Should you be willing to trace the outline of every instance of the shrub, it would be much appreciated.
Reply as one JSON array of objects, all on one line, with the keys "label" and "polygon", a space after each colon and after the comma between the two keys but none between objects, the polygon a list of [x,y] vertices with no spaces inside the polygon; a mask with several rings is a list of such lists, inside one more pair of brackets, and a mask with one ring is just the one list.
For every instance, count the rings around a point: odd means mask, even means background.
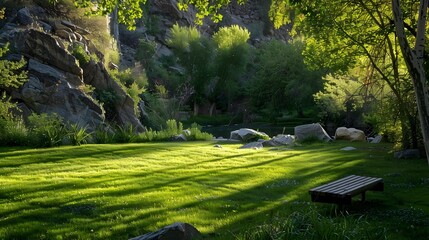
[{"label": "shrub", "polygon": [[113,142],[114,133],[109,132],[109,130],[101,126],[99,126],[93,133],[93,141],[98,144],[102,144],[111,143]]},{"label": "shrub", "polygon": [[114,135],[113,137],[113,141],[116,143],[132,143],[137,141],[138,137],[138,136],[135,129],[132,124],[128,124],[124,126],[120,126],[118,125],[115,130],[116,130]]},{"label": "shrub", "polygon": [[61,145],[63,138],[67,136],[67,132],[63,123],[61,117],[54,113],[49,115],[45,113],[39,115],[34,113],[28,118],[31,137],[30,141],[33,146],[40,147],[52,147]]},{"label": "shrub", "polygon": [[89,63],[91,59],[91,56],[87,53],[82,45],[78,44],[74,45],[71,53],[78,61],[80,66],[83,66]]},{"label": "shrub", "polygon": [[10,98],[6,97],[5,92],[0,98],[0,144],[5,146],[20,145],[25,145],[27,142],[27,130],[21,118],[15,117],[11,112],[11,110],[16,108],[16,104],[10,102]]},{"label": "shrub", "polygon": [[88,143],[88,140],[91,138],[92,134],[87,132],[87,128],[85,127],[81,127],[77,124],[72,124],[68,126],[67,130],[67,134],[71,144],[75,146],[80,146],[80,145]]}]

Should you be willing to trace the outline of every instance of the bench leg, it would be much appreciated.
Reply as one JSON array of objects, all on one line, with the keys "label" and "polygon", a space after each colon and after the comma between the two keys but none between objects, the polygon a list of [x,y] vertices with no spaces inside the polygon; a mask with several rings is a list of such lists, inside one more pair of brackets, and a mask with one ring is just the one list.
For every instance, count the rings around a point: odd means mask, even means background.
[{"label": "bench leg", "polygon": [[364,202],[365,200],[365,195],[366,191],[363,191],[361,195],[361,202]]}]

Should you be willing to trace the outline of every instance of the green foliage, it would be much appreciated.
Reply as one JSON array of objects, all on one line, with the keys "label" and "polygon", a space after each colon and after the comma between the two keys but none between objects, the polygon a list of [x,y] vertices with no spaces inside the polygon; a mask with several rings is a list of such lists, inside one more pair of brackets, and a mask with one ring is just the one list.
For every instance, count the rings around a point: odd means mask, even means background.
[{"label": "green foliage", "polygon": [[89,9],[91,14],[100,15],[105,15],[109,14],[113,12],[117,9],[118,17],[118,22],[126,25],[130,30],[134,30],[136,21],[134,20],[141,18],[143,13],[141,5],[146,3],[146,0],[124,0],[119,3],[118,1],[114,0],[94,0],[96,1],[88,0],[73,0],[76,6],[83,7]]},{"label": "green foliage", "polygon": [[7,44],[3,46],[0,45],[0,88],[3,87],[10,87],[17,88],[27,81],[27,72],[21,69],[25,66],[26,62],[23,57],[19,62],[14,62],[6,60],[1,60],[1,57],[8,52],[9,48],[9,44]]},{"label": "green foliage", "polygon": [[117,103],[121,100],[119,95],[116,92],[116,91],[111,88],[109,88],[102,90],[96,89],[95,92],[96,98],[99,102],[103,104],[103,108],[107,111],[105,112],[111,112],[115,111],[115,107]]},{"label": "green foliage", "polygon": [[159,85],[157,91],[159,92],[156,94],[144,93],[145,109],[148,114],[148,118],[143,120],[144,125],[154,129],[159,130],[165,128],[164,124],[166,120],[171,119],[175,119],[177,115],[179,109],[179,105],[177,99],[173,98],[167,99],[167,93],[165,88],[161,85]]},{"label": "green foliage", "polygon": [[246,41],[250,38],[250,34],[247,29],[241,27],[236,25],[229,27],[222,27],[213,36],[214,41],[218,47],[218,53],[215,59],[216,64],[215,71],[218,78],[215,90],[211,95],[218,96],[223,93],[225,93],[226,100],[223,104],[229,108],[240,87],[239,81],[244,71],[248,60],[249,46]]},{"label": "green foliage", "polygon": [[138,136],[135,129],[132,124],[128,124],[124,126],[119,126],[119,125],[116,127],[115,132],[113,136],[113,142],[118,143],[132,143],[137,141],[138,137]]},{"label": "green foliage", "polygon": [[43,113],[39,115],[34,113],[28,117],[28,123],[31,136],[31,144],[37,147],[49,147],[60,146],[63,140],[67,135],[66,129],[62,121],[62,118],[55,114],[49,114]]},{"label": "green foliage", "polygon": [[82,45],[78,44],[77,44],[73,46],[71,54],[78,60],[80,66],[84,66],[90,62],[91,58],[91,56],[87,53]]},{"label": "green foliage", "polygon": [[75,146],[79,146],[83,144],[87,144],[90,139],[92,135],[92,134],[87,132],[87,128],[85,127],[81,127],[77,124],[70,124],[67,128],[67,135],[69,139],[71,144]]},{"label": "green foliage", "polygon": [[109,130],[102,126],[98,126],[93,133],[93,139],[95,143],[100,144],[113,143],[113,139],[114,135],[113,130],[111,133]]},{"label": "green foliage", "polygon": [[347,111],[353,110],[355,111],[362,108],[364,104],[365,100],[365,88],[364,84],[360,81],[358,77],[352,76],[343,76],[327,75],[324,79],[324,86],[323,91],[320,91],[314,94],[315,100],[321,110],[322,110],[319,115],[322,119],[329,115],[334,116],[339,116]]},{"label": "green foliage", "polygon": [[176,122],[176,120],[172,119],[170,119],[166,121],[166,132],[172,136],[179,134],[181,134],[183,131],[183,124],[180,122]]},{"label": "green foliage", "polygon": [[139,42],[138,46],[136,50],[135,59],[141,63],[145,69],[150,69],[154,63],[154,60],[156,52],[156,43],[155,41],[151,41],[144,39],[140,39]]},{"label": "green foliage", "polygon": [[178,63],[185,68],[186,80],[192,88],[191,90],[194,104],[199,104],[207,97],[207,93],[210,92],[209,86],[211,81],[213,80],[213,62],[215,54],[214,44],[210,39],[200,34],[196,28],[192,27],[181,27],[176,24],[171,30],[171,37],[166,41],[172,49],[175,55],[178,59]]},{"label": "green foliage", "polygon": [[291,111],[297,111],[299,115],[303,115],[304,110],[314,106],[313,96],[312,95],[321,89],[322,82],[321,78],[322,74],[321,71],[311,71],[305,63],[302,53],[305,46],[302,41],[296,40],[288,44],[275,40],[263,44],[257,52],[254,65],[255,71],[254,77],[249,82],[247,86],[247,92],[252,104],[258,111],[266,116],[273,121],[280,116],[281,112],[286,110]]},{"label": "green foliage", "polygon": [[4,93],[0,98],[0,145],[5,146],[20,146],[28,144],[27,133],[27,129],[23,123],[22,118],[14,116],[11,111],[16,109],[16,104],[12,103],[9,97],[8,99]]},{"label": "green foliage", "polygon": [[182,134],[186,137],[187,141],[208,141],[213,139],[213,136],[211,134],[201,131],[201,126],[194,124],[188,129],[184,130],[183,128],[183,124],[172,119],[166,121],[165,125],[165,129],[159,130],[161,131],[156,131],[151,129],[139,135],[139,141],[143,142],[160,141],[168,141],[172,139],[172,137]]},{"label": "green foliage", "polygon": [[250,37],[250,33],[247,29],[237,25],[231,25],[233,26],[226,27],[222,27],[213,35],[213,39],[217,44],[219,48],[219,49],[224,50],[233,48],[234,46],[241,45],[246,45],[246,44]]},{"label": "green foliage", "polygon": [[[145,92],[145,88],[148,82],[145,72],[140,71],[136,68],[132,69],[127,69],[122,71],[114,70],[110,71],[111,77],[122,86],[129,96],[133,99],[134,103],[134,107],[136,112],[138,111],[138,104],[140,101],[140,95]],[[105,100],[114,102],[120,99],[104,99]],[[114,95],[106,96],[106,97],[110,98]],[[101,99],[99,100],[104,102]]]}]

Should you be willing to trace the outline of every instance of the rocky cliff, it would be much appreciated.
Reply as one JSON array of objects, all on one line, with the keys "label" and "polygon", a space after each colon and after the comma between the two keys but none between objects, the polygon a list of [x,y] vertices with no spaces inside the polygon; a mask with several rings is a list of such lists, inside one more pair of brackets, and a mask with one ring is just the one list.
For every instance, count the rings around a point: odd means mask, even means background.
[{"label": "rocky cliff", "polygon": [[[93,59],[87,63],[80,65],[75,56],[71,54],[73,48],[80,45],[88,55],[95,54],[102,58],[102,56],[94,46],[89,39],[90,32],[68,21],[62,20],[54,20],[45,9],[37,6],[28,6],[19,10],[15,16],[8,17],[8,21],[0,30],[0,43],[9,42],[11,50],[7,56],[8,60],[17,60],[23,57],[27,60],[26,70],[28,71],[29,80],[20,89],[5,89],[12,99],[17,102],[25,117],[32,113],[56,113],[66,121],[84,126],[91,130],[105,124],[105,122],[118,124],[123,126],[129,124],[133,125],[138,131],[145,131],[135,112],[133,100],[127,94],[111,77],[101,61]],[[118,98],[113,107],[106,109],[96,100],[97,95],[83,90],[88,88],[88,84],[98,91],[111,90]]]}]

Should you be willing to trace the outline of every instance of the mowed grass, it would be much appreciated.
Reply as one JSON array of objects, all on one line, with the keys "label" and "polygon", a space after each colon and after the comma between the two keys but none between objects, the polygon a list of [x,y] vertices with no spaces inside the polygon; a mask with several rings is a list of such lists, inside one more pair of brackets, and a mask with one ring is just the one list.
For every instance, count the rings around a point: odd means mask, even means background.
[{"label": "mowed grass", "polygon": [[[297,211],[317,211],[328,217],[336,218],[334,204],[311,203],[308,190],[319,185],[351,174],[382,177],[385,182],[385,192],[367,192],[367,202],[359,203],[357,198],[346,214],[362,218],[372,226],[384,230],[390,239],[429,239],[429,168],[425,159],[398,160],[392,158],[391,145],[341,142],[305,145],[292,148],[253,150],[238,149],[240,144],[221,144],[223,148],[215,148],[213,142],[187,143],[155,143],[112,145],[89,145],[46,149],[0,148],[0,239],[128,239],[179,221],[190,223],[202,232],[207,239],[233,239],[275,219],[281,219]],[[359,149],[353,151],[339,151],[344,146],[353,146]]]}]

